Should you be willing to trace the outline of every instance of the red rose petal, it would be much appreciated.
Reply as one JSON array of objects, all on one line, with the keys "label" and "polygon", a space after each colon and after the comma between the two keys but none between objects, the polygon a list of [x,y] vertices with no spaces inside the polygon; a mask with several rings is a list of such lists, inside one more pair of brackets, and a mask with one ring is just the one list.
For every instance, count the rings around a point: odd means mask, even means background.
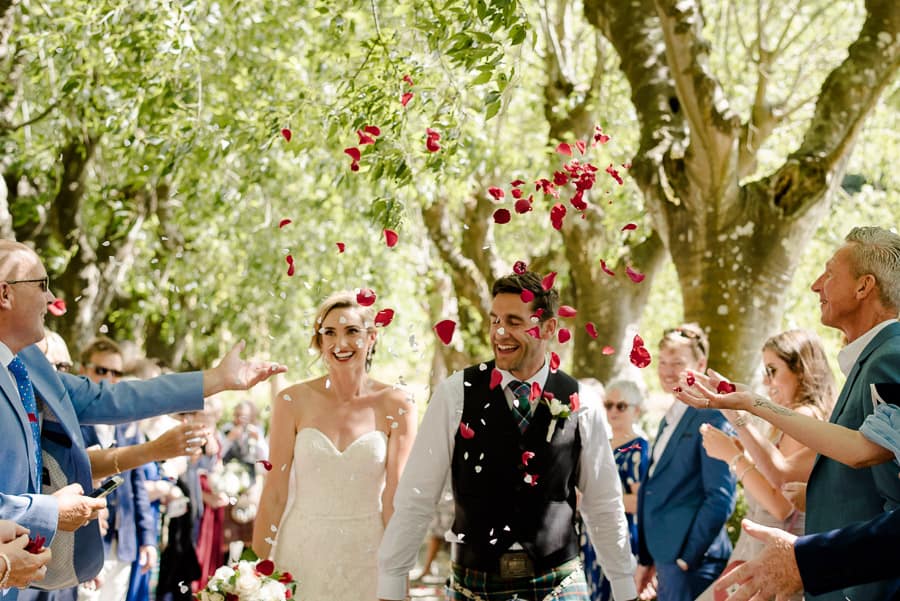
[{"label": "red rose petal", "polygon": [[67,310],[66,304],[64,300],[57,297],[54,301],[48,304],[48,310],[52,315],[57,317],[61,316],[65,314]]},{"label": "red rose petal", "polygon": [[537,382],[532,382],[529,397],[529,401],[533,401],[541,397],[541,385]]},{"label": "red rose petal", "polygon": [[439,143],[435,140],[429,137],[426,141],[426,149],[430,152],[434,153],[440,151],[441,147]]},{"label": "red rose petal", "polygon": [[290,129],[286,128],[282,128],[284,129],[281,129],[281,134],[287,142],[290,142],[292,137],[292,133]]},{"label": "red rose petal", "polygon": [[280,221],[278,227],[282,228],[291,223],[293,223],[291,219],[286,218],[281,220]]},{"label": "red rose petal", "polygon": [[374,290],[369,288],[362,288],[357,292],[356,299],[357,303],[362,306],[367,307],[372,305],[377,300],[377,296]]},{"label": "red rose petal", "polygon": [[394,310],[389,308],[385,308],[377,312],[374,319],[374,324],[377,326],[385,327],[389,325],[392,321],[395,314]]},{"label": "red rose petal", "polygon": [[553,288],[553,287],[557,273],[555,272],[551,272],[542,279],[542,288],[547,291]]},{"label": "red rose petal", "polygon": [[629,223],[627,224],[621,228],[621,231],[625,231],[636,230],[638,226],[634,223]]},{"label": "red rose petal", "polygon": [[531,486],[535,486],[537,485],[538,475],[536,474],[528,474],[526,473],[524,477],[525,482],[531,485]]},{"label": "red rose petal", "polygon": [[491,373],[489,387],[491,390],[497,387],[501,383],[503,378],[502,374],[498,369],[494,368]]},{"label": "red rose petal", "polygon": [[343,152],[349,156],[354,162],[358,162],[361,158],[360,150],[356,147],[349,147],[345,148]]},{"label": "red rose petal", "polygon": [[495,223],[500,224],[504,224],[508,223],[511,219],[511,214],[509,210],[504,208],[498,208],[493,214],[493,219]]},{"label": "red rose petal", "polygon": [[367,125],[362,130],[371,135],[376,137],[381,135],[381,129],[376,126]]},{"label": "red rose petal", "polygon": [[651,357],[649,352],[643,345],[643,341],[639,335],[635,335],[633,342],[633,346],[630,355],[630,362],[639,368],[646,368],[651,362]]},{"label": "red rose petal", "polygon": [[292,255],[288,254],[285,258],[288,265],[287,276],[293,276],[295,272],[294,261]]},{"label": "red rose petal", "polygon": [[515,181],[510,182],[510,186],[513,187],[519,187],[525,184],[524,180],[519,179],[513,180]]},{"label": "red rose petal", "polygon": [[575,143],[576,148],[579,150],[580,154],[584,155],[586,149],[586,145],[585,141],[581,140],[577,140]]},{"label": "red rose petal", "polygon": [[580,407],[580,398],[578,392],[573,392],[569,397],[569,407],[571,412],[576,412]]},{"label": "red rose petal", "polygon": [[30,537],[27,544],[23,549],[28,552],[33,554],[37,554],[41,552],[47,539],[43,536],[38,534],[31,538]]},{"label": "red rose petal", "polygon": [[521,460],[523,465],[526,466],[528,465],[528,461],[534,457],[535,453],[530,451],[526,451],[522,453]]},{"label": "red rose petal", "polygon": [[372,144],[376,142],[375,138],[370,135],[362,130],[357,130],[356,132],[358,136],[358,143],[360,146]]},{"label": "red rose petal", "polygon": [[259,460],[255,463],[258,463],[263,464],[262,465],[266,471],[271,471],[273,467],[272,463],[268,460],[262,459],[263,460]]},{"label": "red rose petal", "polygon": [[274,573],[275,567],[274,562],[268,559],[260,561],[256,564],[256,571],[260,574],[266,576],[270,576]]},{"label": "red rose petal", "polygon": [[456,325],[456,323],[452,320],[446,319],[437,323],[433,328],[439,338],[443,344],[448,345],[452,339]]},{"label": "red rose petal", "polygon": [[414,84],[413,80],[409,74],[407,74],[402,77],[402,81],[406,82],[409,86],[413,86]]},{"label": "red rose petal", "polygon": [[475,436],[475,432],[469,425],[464,423],[460,423],[459,427],[460,435],[465,439],[471,439]]},{"label": "red rose petal", "polygon": [[693,373],[689,372],[687,372],[686,377],[686,382],[688,386],[693,386],[695,383],[695,377]]},{"label": "red rose petal", "polygon": [[585,325],[585,329],[588,334],[591,338],[596,339],[598,334],[596,327],[594,323],[589,321]]},{"label": "red rose petal", "polygon": [[554,229],[559,230],[562,228],[563,222],[568,209],[561,203],[555,203],[551,209],[550,214],[551,224]]},{"label": "red rose petal", "polygon": [[38,423],[38,418],[36,414],[34,413],[29,412],[27,415],[28,421],[31,423]]},{"label": "red rose petal", "polygon": [[389,229],[384,229],[383,233],[387,247],[392,248],[398,243],[399,237],[397,233],[393,230]]},{"label": "red rose petal", "polygon": [[544,310],[543,308],[539,308],[530,316],[534,319],[540,319],[543,314]]},{"label": "red rose petal", "polygon": [[341,242],[336,242],[336,245],[339,251],[339,253],[344,253],[345,251],[345,243]]},{"label": "red rose petal", "polygon": [[[517,274],[524,274],[527,270],[527,264],[520,260],[514,263],[513,268],[513,272]],[[529,301],[524,301],[527,302]]]},{"label": "red rose petal", "polygon": [[643,281],[645,277],[645,275],[635,270],[629,266],[626,269],[626,273],[631,280],[635,283],[639,283]]},{"label": "red rose petal", "polygon": [[550,356],[549,368],[552,373],[557,373],[560,363],[560,359],[559,355],[551,351]]},{"label": "red rose petal", "polygon": [[736,387],[733,383],[723,380],[718,383],[716,390],[720,394],[726,394],[731,393],[736,391]]},{"label": "red rose petal", "polygon": [[559,186],[564,186],[568,183],[569,179],[568,175],[563,172],[558,171],[554,173],[554,177],[553,181],[554,185]]},{"label": "red rose petal", "polygon": [[291,573],[289,572],[283,572],[279,578],[277,580],[283,584],[287,584],[291,583],[294,579]]},{"label": "red rose petal", "polygon": [[573,317],[577,314],[577,310],[570,306],[566,305],[561,305],[558,312],[559,316],[564,318]]},{"label": "red rose petal", "polygon": [[605,171],[620,185],[623,185],[623,180],[616,169],[613,166],[613,164],[609,164]]},{"label": "red rose petal", "polygon": [[515,202],[514,206],[514,210],[519,214],[524,214],[533,210],[533,206],[531,201],[531,197],[528,199],[519,199]]},{"label": "red rose petal", "polygon": [[565,344],[571,337],[570,331],[566,328],[560,328],[558,332],[558,340],[560,344]]},{"label": "red rose petal", "polygon": [[611,355],[615,353],[615,349],[611,346],[607,345],[602,348],[601,353],[604,355]]},{"label": "red rose petal", "polygon": [[513,188],[511,191],[511,195],[516,199],[521,199],[521,198],[523,194],[522,190],[519,188]]},{"label": "red rose petal", "polygon": [[359,166],[359,162],[357,161],[353,161],[350,166],[351,171],[356,172],[358,172],[360,168]]},{"label": "red rose petal", "polygon": [[520,299],[525,303],[529,303],[533,301],[535,297],[534,293],[527,289],[523,289],[520,294]]},{"label": "red rose petal", "polygon": [[530,335],[534,338],[536,339],[540,339],[541,338],[541,334],[539,326],[536,325],[526,330],[526,333]]},{"label": "red rose petal", "polygon": [[601,258],[600,263],[601,269],[606,273],[611,276],[615,276],[615,272],[608,268],[606,262],[602,259]]},{"label": "red rose petal", "polygon": [[565,155],[572,156],[572,151],[571,146],[567,143],[560,143],[556,148],[556,152]]},{"label": "red rose petal", "polygon": [[401,106],[406,107],[409,102],[410,102],[414,95],[412,92],[407,92],[401,95]]},{"label": "red rose petal", "polygon": [[488,192],[494,199],[499,201],[505,197],[505,193],[503,189],[496,187],[489,187]]}]

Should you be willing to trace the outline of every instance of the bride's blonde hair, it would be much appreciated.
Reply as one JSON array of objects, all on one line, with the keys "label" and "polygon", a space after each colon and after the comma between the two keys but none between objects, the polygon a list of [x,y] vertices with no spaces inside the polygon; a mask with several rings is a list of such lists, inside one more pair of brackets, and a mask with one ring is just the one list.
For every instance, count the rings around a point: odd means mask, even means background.
[{"label": "bride's blonde hair", "polygon": [[[374,320],[374,311],[371,306],[366,307],[359,304],[355,293],[351,291],[338,291],[330,295],[322,301],[317,310],[313,334],[309,346],[321,354],[322,350],[321,339],[321,330],[323,321],[332,310],[342,308],[354,309],[362,319],[365,330],[370,333],[375,331]],[[366,371],[370,368],[377,343],[377,339],[366,355]]]}]

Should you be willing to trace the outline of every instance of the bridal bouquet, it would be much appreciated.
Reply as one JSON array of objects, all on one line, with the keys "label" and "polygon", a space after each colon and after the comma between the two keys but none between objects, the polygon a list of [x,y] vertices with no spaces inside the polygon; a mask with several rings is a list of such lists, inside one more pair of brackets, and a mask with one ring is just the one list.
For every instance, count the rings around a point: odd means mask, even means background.
[{"label": "bridal bouquet", "polygon": [[267,559],[260,561],[252,550],[246,549],[237,563],[219,567],[207,583],[204,589],[195,594],[197,601],[284,601],[293,597],[297,585],[290,573],[277,571],[273,562]]},{"label": "bridal bouquet", "polygon": [[220,464],[211,472],[208,475],[210,488],[217,493],[223,493],[231,500],[231,504],[235,504],[240,495],[250,488],[252,481],[251,476],[246,466],[242,463],[238,461],[230,461],[224,465]]}]

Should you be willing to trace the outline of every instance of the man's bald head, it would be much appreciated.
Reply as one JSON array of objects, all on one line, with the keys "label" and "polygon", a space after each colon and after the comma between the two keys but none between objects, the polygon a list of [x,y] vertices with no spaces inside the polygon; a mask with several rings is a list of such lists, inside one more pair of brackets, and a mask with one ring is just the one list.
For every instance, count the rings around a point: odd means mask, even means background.
[{"label": "man's bald head", "polygon": [[25,272],[40,260],[36,253],[31,248],[24,244],[13,240],[0,239],[0,280],[6,280],[19,279],[23,277]]}]

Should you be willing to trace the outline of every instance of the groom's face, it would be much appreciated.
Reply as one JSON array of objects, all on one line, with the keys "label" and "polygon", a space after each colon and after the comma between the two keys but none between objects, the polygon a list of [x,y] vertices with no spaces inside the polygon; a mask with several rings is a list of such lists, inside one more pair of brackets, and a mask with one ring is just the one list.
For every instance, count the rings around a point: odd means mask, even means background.
[{"label": "groom's face", "polygon": [[[492,303],[490,339],[497,367],[510,372],[517,378],[523,380],[529,378],[543,366],[548,342],[555,333],[557,321],[555,317],[536,322],[532,321],[533,310],[530,303],[523,302],[518,294],[500,293],[495,296]],[[538,338],[527,330],[538,327]]]}]

